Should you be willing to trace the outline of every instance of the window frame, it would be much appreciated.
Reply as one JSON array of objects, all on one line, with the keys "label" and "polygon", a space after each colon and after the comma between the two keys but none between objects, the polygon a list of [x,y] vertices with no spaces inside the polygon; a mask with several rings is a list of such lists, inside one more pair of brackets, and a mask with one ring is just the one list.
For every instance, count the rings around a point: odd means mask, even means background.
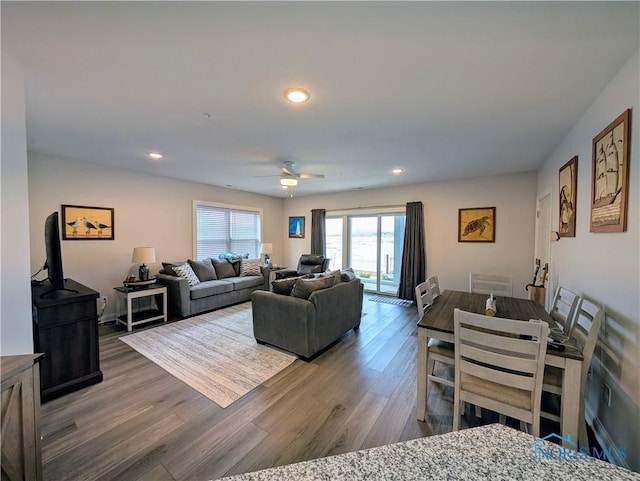
[{"label": "window frame", "polygon": [[[263,216],[264,212],[263,208],[206,201],[197,200],[193,200],[192,205],[192,258],[196,260],[202,260],[197,258],[198,246],[198,224],[197,220],[198,208],[203,207],[217,208],[221,210],[232,211],[237,211],[253,213],[257,214],[258,221],[256,245],[256,251],[259,250],[259,245],[262,241],[262,234]],[[255,258],[259,258],[260,253],[256,252]],[[228,237],[228,239],[232,239],[232,237]]]}]

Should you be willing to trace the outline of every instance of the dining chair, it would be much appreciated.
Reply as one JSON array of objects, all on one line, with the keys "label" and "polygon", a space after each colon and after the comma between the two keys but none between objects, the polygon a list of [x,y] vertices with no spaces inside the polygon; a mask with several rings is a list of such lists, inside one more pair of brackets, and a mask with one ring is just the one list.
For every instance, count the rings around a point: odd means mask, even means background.
[{"label": "dining chair", "polygon": [[[587,299],[580,299],[576,309],[570,338],[564,342],[566,349],[578,348],[582,353],[583,359],[580,380],[579,430],[578,435],[578,444],[589,452],[589,446],[585,416],[585,392],[587,378],[591,361],[597,342],[598,336],[605,314],[603,309]],[[542,390],[560,396],[562,392],[562,374],[561,369],[546,365]],[[545,418],[560,422],[562,417],[542,410],[540,415]]]},{"label": "dining chair", "polygon": [[[453,382],[446,378],[438,376],[434,374],[435,360],[451,366],[454,366],[454,344],[433,338],[428,341],[427,348],[427,379],[438,383],[452,387],[454,386]],[[415,289],[415,293],[419,319],[424,315],[425,310],[429,308],[433,301],[431,286],[429,279],[417,285]]]},{"label": "dining chair", "polygon": [[571,328],[575,315],[576,309],[581,298],[571,291],[563,287],[559,286],[556,290],[552,304],[550,308],[549,313],[555,322],[557,326],[550,326],[552,334],[560,334],[569,337],[571,333]]},{"label": "dining chair", "polygon": [[488,274],[471,272],[469,276],[469,292],[489,295],[492,293],[497,296],[512,297],[513,276],[509,275]]},{"label": "dining chair", "polygon": [[428,278],[427,281],[430,285],[432,297],[434,300],[441,295],[440,290],[439,283],[437,275],[433,275]]},{"label": "dining chair", "polygon": [[461,403],[467,402],[519,420],[531,426],[531,431],[534,436],[539,436],[542,383],[548,332],[548,323],[539,320],[521,321],[492,317],[468,312],[455,308],[454,313],[455,365],[453,431],[459,430]]}]

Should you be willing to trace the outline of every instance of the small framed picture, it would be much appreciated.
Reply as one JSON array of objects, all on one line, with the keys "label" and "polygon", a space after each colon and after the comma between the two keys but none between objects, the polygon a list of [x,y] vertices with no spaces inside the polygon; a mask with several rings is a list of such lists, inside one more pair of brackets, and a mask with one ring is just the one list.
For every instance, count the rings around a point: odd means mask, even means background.
[{"label": "small framed picture", "polygon": [[62,217],[62,240],[114,240],[114,208],[80,206],[74,205],[61,205]]},{"label": "small framed picture", "polygon": [[303,239],[305,236],[305,217],[289,217],[289,238],[298,238]]},{"label": "small framed picture", "polygon": [[578,156],[575,156],[559,169],[559,237],[575,237],[576,219],[577,181]]},{"label": "small framed picture", "polygon": [[495,242],[496,207],[483,207],[481,208],[467,208],[459,209],[458,230],[458,242]]}]

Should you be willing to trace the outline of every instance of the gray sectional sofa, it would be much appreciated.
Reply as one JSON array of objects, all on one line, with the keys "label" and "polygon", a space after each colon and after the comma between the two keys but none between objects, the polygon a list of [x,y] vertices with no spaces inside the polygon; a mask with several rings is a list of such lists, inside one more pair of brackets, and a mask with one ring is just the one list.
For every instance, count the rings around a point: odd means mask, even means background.
[{"label": "gray sectional sofa", "polygon": [[256,291],[251,294],[252,305],[254,336],[259,343],[269,344],[296,354],[307,361],[337,340],[350,329],[358,329],[362,313],[363,285],[360,280],[352,276],[341,277],[338,270],[335,279],[325,281],[318,277],[311,279],[302,278],[275,282],[293,282],[292,292],[288,295],[279,287],[274,286],[274,291],[283,292]]},{"label": "gray sectional sofa", "polygon": [[[256,290],[265,288],[265,281],[261,268],[259,274],[243,275],[240,262],[231,263],[225,259],[207,259],[199,262],[191,260],[171,263],[163,262],[163,269],[156,275],[158,284],[167,285],[168,305],[169,314],[173,316],[186,317],[210,310],[250,300],[252,293]],[[178,276],[173,269],[173,266],[178,266],[186,263],[191,266],[199,281],[196,285],[190,285],[187,278]]]}]

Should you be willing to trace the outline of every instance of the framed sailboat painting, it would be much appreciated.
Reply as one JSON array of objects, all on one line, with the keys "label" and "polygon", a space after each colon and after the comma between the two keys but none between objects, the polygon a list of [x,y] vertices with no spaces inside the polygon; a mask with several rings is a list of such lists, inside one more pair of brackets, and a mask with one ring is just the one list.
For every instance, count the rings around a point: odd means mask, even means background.
[{"label": "framed sailboat painting", "polygon": [[612,122],[593,139],[592,152],[593,163],[592,172],[591,218],[590,232],[624,232],[627,228],[627,221],[630,155],[631,109],[628,109]]},{"label": "framed sailboat painting", "polygon": [[301,238],[301,239],[305,237],[305,217],[289,217],[289,238]]}]

